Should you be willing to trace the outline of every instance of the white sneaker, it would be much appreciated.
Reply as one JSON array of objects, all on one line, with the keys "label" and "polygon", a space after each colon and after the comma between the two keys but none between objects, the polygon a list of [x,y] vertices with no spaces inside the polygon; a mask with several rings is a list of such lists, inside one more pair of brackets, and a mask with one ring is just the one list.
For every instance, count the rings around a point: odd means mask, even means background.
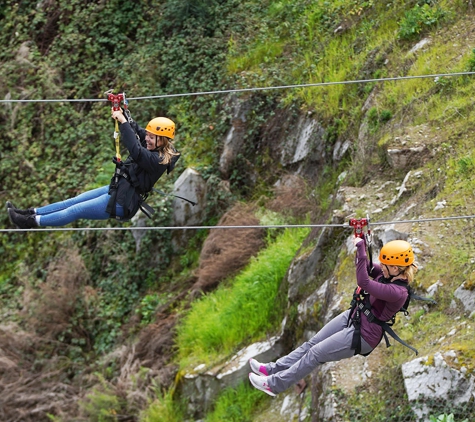
[{"label": "white sneaker", "polygon": [[271,396],[276,396],[276,394],[272,392],[270,388],[267,383],[267,377],[265,376],[260,376],[253,373],[249,373],[249,378],[251,383],[255,388],[260,390]]},{"label": "white sneaker", "polygon": [[249,361],[250,367],[253,372],[258,375],[270,376],[266,369],[266,367],[256,360],[252,358]]}]

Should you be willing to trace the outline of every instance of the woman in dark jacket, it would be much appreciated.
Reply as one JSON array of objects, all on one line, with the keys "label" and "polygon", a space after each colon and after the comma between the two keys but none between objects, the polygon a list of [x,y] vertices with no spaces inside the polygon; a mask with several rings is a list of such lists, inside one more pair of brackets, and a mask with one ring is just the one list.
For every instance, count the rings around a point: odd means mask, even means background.
[{"label": "woman in dark jacket", "polygon": [[130,155],[124,162],[119,162],[115,173],[110,184],[81,194],[76,197],[38,208],[18,209],[8,200],[7,205],[10,220],[20,229],[27,229],[42,226],[62,226],[80,219],[102,220],[114,217],[121,220],[128,220],[135,215],[143,201],[144,196],[150,192],[157,181],[165,171],[172,171],[180,155],[175,149],[172,143],[175,133],[175,125],[173,121],[164,117],[158,117],[150,121],[145,129],[140,128],[135,122],[129,123],[121,110],[112,111],[112,117],[120,123],[121,140],[127,148]]},{"label": "woman in dark jacket", "polygon": [[[355,351],[355,311],[346,310],[327,324],[311,339],[289,354],[279,359],[275,362],[261,363],[254,359],[250,359],[250,367],[253,372],[249,374],[250,381],[254,387],[272,396],[284,391],[312,372],[315,367],[326,362],[337,361],[354,356],[356,354],[368,355],[380,342],[383,336],[383,328],[375,322],[370,322],[366,314],[362,313],[357,337],[360,351]],[[355,237],[356,253],[356,277],[358,286],[369,295],[373,315],[381,321],[389,321],[403,306],[408,296],[408,284],[413,281],[415,271],[413,250],[408,242],[400,240],[391,241],[384,245],[380,252],[379,258],[381,265],[375,265],[368,274],[368,262],[364,240]]]}]

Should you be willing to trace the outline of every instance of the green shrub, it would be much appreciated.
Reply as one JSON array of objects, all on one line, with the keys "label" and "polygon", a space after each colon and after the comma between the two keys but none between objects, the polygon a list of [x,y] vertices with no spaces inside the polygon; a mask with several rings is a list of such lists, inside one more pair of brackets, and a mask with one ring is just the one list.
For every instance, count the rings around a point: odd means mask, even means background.
[{"label": "green shrub", "polygon": [[457,173],[464,176],[468,176],[472,174],[475,167],[475,163],[473,158],[471,156],[467,156],[459,159],[457,163]]},{"label": "green shrub", "polygon": [[414,38],[427,29],[435,25],[446,16],[446,12],[438,6],[432,7],[426,3],[421,6],[417,3],[412,10],[406,12],[404,18],[401,20],[398,33],[399,39],[409,40]]},{"label": "green shrub", "polygon": [[[442,414],[437,417],[433,416],[430,416],[430,422],[456,422],[456,421],[453,414],[448,414],[450,415],[444,414]],[[468,422],[468,419],[464,419],[464,420],[460,422]]]},{"label": "green shrub", "polygon": [[87,394],[84,400],[80,402],[80,407],[86,416],[88,421],[95,422],[114,422],[118,420],[117,416],[120,414],[121,406],[119,399],[108,385],[104,379],[101,379],[101,387],[93,388],[91,392]]},{"label": "green shrub", "polygon": [[388,122],[392,117],[392,112],[389,110],[385,110],[387,109],[381,111],[380,118],[381,122]]},{"label": "green shrub", "polygon": [[141,414],[140,421],[143,422],[182,422],[185,421],[183,409],[178,401],[174,400],[172,391],[169,391],[158,395],[157,399],[153,401],[149,407]]},{"label": "green shrub", "polygon": [[472,52],[469,58],[468,62],[468,66],[467,71],[474,72],[475,70],[475,49],[472,49]]},{"label": "green shrub", "polygon": [[141,299],[139,307],[136,309],[136,313],[141,316],[141,324],[145,325],[151,322],[155,313],[156,308],[161,303],[161,298],[159,294],[155,293],[153,294],[149,294],[145,296]]}]

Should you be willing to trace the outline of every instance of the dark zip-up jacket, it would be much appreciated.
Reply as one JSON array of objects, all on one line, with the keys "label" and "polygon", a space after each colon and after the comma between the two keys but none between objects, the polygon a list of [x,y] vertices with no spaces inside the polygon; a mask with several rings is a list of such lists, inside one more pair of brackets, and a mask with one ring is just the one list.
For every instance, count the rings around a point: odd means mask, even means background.
[{"label": "dark zip-up jacket", "polygon": [[[116,201],[124,207],[124,218],[131,218],[136,214],[142,201],[141,195],[149,193],[155,184],[165,171],[169,174],[173,169],[180,155],[173,156],[169,164],[162,164],[163,156],[159,149],[151,151],[146,148],[145,135],[145,130],[133,122],[134,128],[128,121],[119,125],[122,142],[126,147],[130,154],[128,158],[123,162],[123,166],[127,169],[130,179],[120,178],[118,186]],[[134,134],[138,134],[139,140]]]}]

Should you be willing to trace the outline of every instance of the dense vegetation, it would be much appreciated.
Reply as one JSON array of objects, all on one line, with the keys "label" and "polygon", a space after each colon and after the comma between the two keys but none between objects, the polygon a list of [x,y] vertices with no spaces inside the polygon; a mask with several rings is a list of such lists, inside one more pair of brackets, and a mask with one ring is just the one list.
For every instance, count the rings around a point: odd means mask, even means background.
[{"label": "dense vegetation", "polygon": [[[0,100],[63,99],[59,102],[3,102],[0,112],[1,149],[0,154],[0,198],[21,207],[44,205],[108,183],[113,167],[113,125],[104,91],[126,92],[128,97],[162,96],[150,99],[130,100],[131,115],[142,125],[156,115],[166,115],[178,122],[176,145],[183,154],[173,175],[159,181],[160,188],[171,191],[172,183],[188,165],[198,169],[209,185],[205,223],[215,224],[237,200],[253,204],[259,210],[242,212],[241,218],[269,219],[274,183],[284,173],[296,170],[278,165],[261,138],[272,130],[270,122],[281,111],[314,116],[326,128],[325,143],[328,159],[322,166],[318,180],[308,180],[309,189],[298,192],[309,200],[293,215],[288,204],[299,205],[297,197],[273,202],[278,222],[302,222],[306,216],[324,221],[331,209],[339,175],[346,174],[345,183],[362,186],[371,179],[401,176],[389,167],[383,149],[408,126],[427,124],[445,141],[435,146],[434,158],[412,190],[421,199],[414,212],[430,214],[437,199],[448,198],[447,214],[472,215],[475,157],[470,136],[474,125],[472,76],[377,83],[358,83],[213,95],[182,95],[229,89],[311,84],[475,70],[475,53],[463,41],[471,32],[471,2],[432,0],[384,1],[342,0],[335,1],[177,0],[151,1],[5,0],[0,13]],[[175,393],[175,376],[181,368],[208,359],[219,359],[258,337],[259,332],[274,333],[285,307],[276,290],[306,232],[267,233],[264,247],[241,273],[225,278],[222,286],[197,301],[186,293],[196,280],[202,246],[208,232],[197,231],[185,251],[173,251],[170,232],[147,232],[138,249],[132,232],[63,232],[53,233],[0,233],[0,296],[3,321],[0,331],[3,352],[14,364],[1,368],[3,418],[21,417],[25,420],[113,420],[184,421],[186,399]],[[432,262],[446,262],[444,269],[433,264],[418,282],[425,287],[440,279],[449,293],[466,278],[473,284],[473,232],[456,222],[426,235],[434,249]],[[342,410],[350,420],[368,419],[378,411],[387,420],[410,420],[411,414],[400,388],[393,397],[391,380],[400,376],[391,369],[377,381],[381,395],[367,398],[366,407],[356,407],[367,396],[358,391],[344,400],[351,405]],[[235,98],[251,103],[244,148],[230,170],[229,190],[220,189],[219,154],[233,114]],[[242,386],[224,391],[206,420],[249,421],[268,404],[266,398]],[[435,313],[418,312],[401,332],[429,354],[440,330],[450,329],[452,321],[446,310],[451,298],[448,294]],[[264,292],[282,303],[282,308],[267,312],[245,336],[239,326],[251,281],[261,278],[270,284]],[[158,210],[150,225],[171,225],[171,200],[154,195],[149,202]],[[452,347],[465,352],[466,366],[472,371],[474,351],[469,331],[463,331]],[[356,138],[362,127],[364,136],[337,162],[330,159],[336,142]],[[426,35],[437,48],[421,49],[417,55],[409,50]],[[80,222],[72,227],[118,226],[117,222]],[[456,236],[458,241],[438,250],[441,236]],[[339,275],[352,271],[348,258],[339,260]],[[197,321],[202,322],[197,343],[189,341]],[[396,366],[405,360],[397,351],[388,360]],[[461,419],[474,410],[459,408],[451,410]],[[0,227],[11,227],[5,212],[1,213]],[[364,108],[370,95],[376,98],[369,109]],[[391,399],[393,404],[382,410],[379,406]],[[330,257],[327,271],[338,257]]]}]

